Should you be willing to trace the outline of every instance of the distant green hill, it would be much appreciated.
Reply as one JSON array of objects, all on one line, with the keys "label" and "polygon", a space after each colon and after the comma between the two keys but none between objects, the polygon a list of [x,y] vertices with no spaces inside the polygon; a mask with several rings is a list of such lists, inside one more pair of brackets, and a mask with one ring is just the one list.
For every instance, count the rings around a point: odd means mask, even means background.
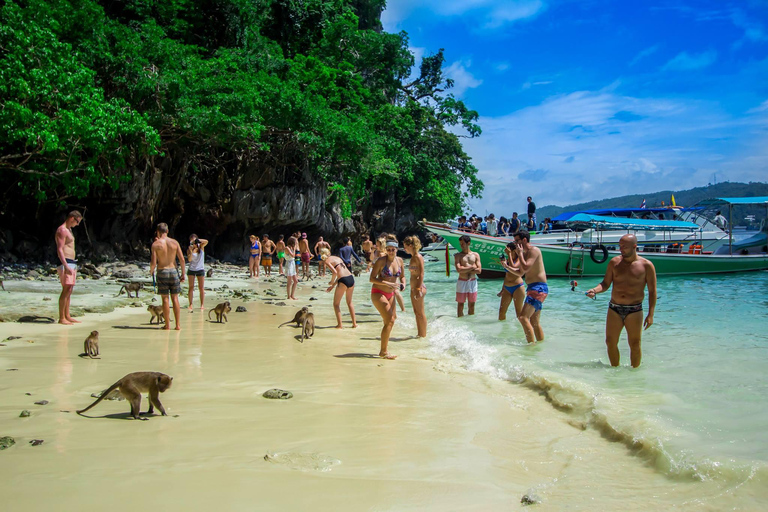
[{"label": "distant green hill", "polygon": [[[630,195],[582,203],[563,207],[552,205],[537,208],[537,217],[540,221],[546,217],[554,217],[566,211],[608,208],[622,208],[639,207],[645,199],[647,208],[670,204],[671,196],[675,195],[675,201],[678,206],[691,206],[705,199],[716,197],[743,197],[768,196],[768,183],[756,182],[745,183],[731,182],[724,182],[719,184],[685,190],[673,191],[669,190],[651,193]],[[749,214],[755,214],[758,220],[766,217],[765,207],[736,207],[734,211],[734,224],[744,224],[744,217]]]}]

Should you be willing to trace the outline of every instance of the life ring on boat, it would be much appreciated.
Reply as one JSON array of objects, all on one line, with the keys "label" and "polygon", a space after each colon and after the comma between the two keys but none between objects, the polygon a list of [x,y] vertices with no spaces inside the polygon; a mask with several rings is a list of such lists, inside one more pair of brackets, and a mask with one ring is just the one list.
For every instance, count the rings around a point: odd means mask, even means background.
[{"label": "life ring on boat", "polygon": [[[593,246],[590,251],[590,256],[593,261],[598,264],[604,263],[608,258],[608,251],[606,247],[601,244]],[[595,256],[598,250],[602,251],[602,258],[599,259]]]}]

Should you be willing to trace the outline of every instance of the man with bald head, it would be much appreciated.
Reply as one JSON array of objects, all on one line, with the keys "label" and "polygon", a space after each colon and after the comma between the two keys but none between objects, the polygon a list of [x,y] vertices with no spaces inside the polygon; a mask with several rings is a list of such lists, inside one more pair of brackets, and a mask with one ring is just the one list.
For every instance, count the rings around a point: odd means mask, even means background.
[{"label": "man with bald head", "polygon": [[[638,367],[641,362],[641,338],[644,325],[645,330],[652,325],[656,302],[656,272],[652,262],[637,255],[637,238],[631,234],[626,234],[619,241],[620,254],[609,261],[605,277],[601,283],[587,292],[587,296],[594,298],[596,294],[605,292],[613,285],[606,321],[606,342],[609,359],[612,366],[618,366],[620,359],[618,342],[622,329],[626,328],[630,350],[631,367]],[[642,305],[646,285],[648,289],[649,311],[643,322]]]}]

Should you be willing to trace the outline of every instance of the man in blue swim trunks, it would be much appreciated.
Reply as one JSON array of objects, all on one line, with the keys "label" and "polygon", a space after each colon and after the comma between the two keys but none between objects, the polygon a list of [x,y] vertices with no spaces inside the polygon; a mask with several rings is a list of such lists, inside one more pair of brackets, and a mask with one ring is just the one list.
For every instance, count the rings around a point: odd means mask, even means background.
[{"label": "man in blue swim trunks", "polygon": [[[654,265],[648,260],[637,255],[637,240],[634,234],[625,234],[619,241],[620,254],[609,261],[605,276],[602,282],[587,292],[587,296],[592,297],[599,293],[603,293],[613,286],[606,319],[606,342],[609,359],[612,366],[618,366],[620,361],[618,342],[622,330],[626,328],[630,350],[630,360],[632,367],[638,367],[641,362],[641,341],[643,325],[647,330],[653,323],[656,301],[656,273]],[[642,305],[646,285],[648,290],[649,311],[643,322]]]},{"label": "man in blue swim trunks", "polygon": [[516,251],[518,256],[520,272],[525,274],[525,281],[527,286],[526,295],[522,311],[518,318],[524,330],[527,341],[531,344],[544,341],[544,333],[540,323],[540,316],[543,304],[548,294],[547,279],[542,256],[540,249],[530,245],[530,235],[528,231],[520,231],[513,236],[517,244]]}]

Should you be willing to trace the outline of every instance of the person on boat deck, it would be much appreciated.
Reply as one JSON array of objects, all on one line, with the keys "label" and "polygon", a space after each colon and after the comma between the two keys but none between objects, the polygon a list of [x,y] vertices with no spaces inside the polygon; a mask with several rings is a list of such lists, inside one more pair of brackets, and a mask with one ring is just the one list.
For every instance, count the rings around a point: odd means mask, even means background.
[{"label": "person on boat deck", "polygon": [[456,291],[457,313],[457,317],[463,317],[464,303],[468,301],[468,315],[474,315],[475,306],[478,288],[477,283],[477,275],[482,272],[481,260],[479,254],[470,250],[471,238],[467,235],[462,235],[459,239],[461,252],[456,253],[454,257],[456,270],[459,274]]},{"label": "person on boat deck", "polygon": [[487,228],[487,235],[496,237],[498,233],[498,224],[493,213],[491,213],[488,217],[486,222]]},{"label": "person on boat deck", "polygon": [[[618,342],[622,330],[626,328],[630,350],[630,359],[632,367],[638,367],[641,363],[641,340],[643,328],[647,330],[653,323],[656,301],[656,273],[654,265],[648,260],[637,255],[637,240],[634,234],[625,234],[619,241],[620,255],[611,259],[602,282],[585,293],[589,297],[594,298],[596,294],[605,292],[613,285],[606,321],[606,343],[609,359],[612,366],[618,366],[620,361]],[[646,285],[648,290],[649,311],[643,322],[642,305]]]},{"label": "person on boat deck", "polygon": [[521,222],[519,218],[518,219],[518,214],[517,212],[513,212],[512,219],[510,219],[510,224],[509,235],[513,236],[513,235],[519,231],[521,226]]},{"label": "person on boat deck", "polygon": [[714,224],[715,222],[716,226],[724,231],[727,229],[728,222],[727,222],[726,218],[722,215],[721,211],[718,211],[714,219]]},{"label": "person on boat deck", "polygon": [[467,221],[467,217],[463,215],[459,217],[458,222],[458,230],[463,231],[468,231],[472,229],[472,228],[471,224]]},{"label": "person on boat deck", "polygon": [[536,226],[536,206],[534,202],[532,201],[532,197],[528,195],[527,199],[528,205],[527,203],[527,208],[528,220],[533,219],[533,225]]},{"label": "person on boat deck", "polygon": [[480,233],[487,234],[487,217],[483,218],[480,218],[479,229]]}]

